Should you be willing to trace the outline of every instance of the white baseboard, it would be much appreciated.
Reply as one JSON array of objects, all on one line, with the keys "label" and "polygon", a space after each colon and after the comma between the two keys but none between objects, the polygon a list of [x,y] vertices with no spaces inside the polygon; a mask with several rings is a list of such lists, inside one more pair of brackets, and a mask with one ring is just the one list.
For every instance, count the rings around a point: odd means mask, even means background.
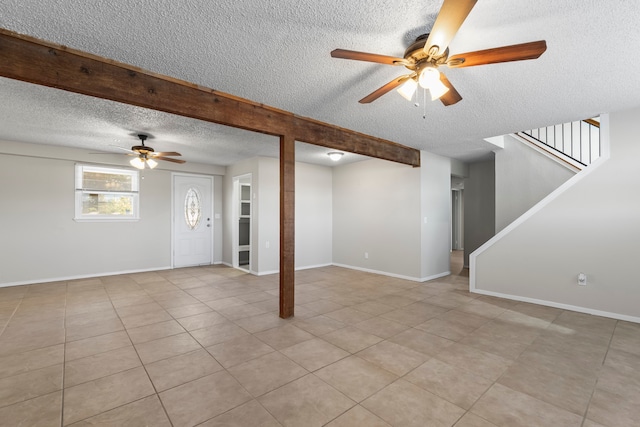
[{"label": "white baseboard", "polygon": [[424,282],[432,280],[452,274],[449,272],[451,271],[444,272],[434,275],[422,278],[408,276],[382,271],[376,270],[336,263],[333,263],[334,266],[346,268],[354,270],[377,274],[411,281],[420,282]]},{"label": "white baseboard", "polygon": [[[167,270],[174,269],[169,266],[154,268],[113,272],[94,274],[60,277],[27,281],[0,283],[0,288],[5,287],[54,282],[66,281],[108,276],[140,273]],[[309,266],[296,267],[295,271],[300,271],[331,266],[335,266],[397,278],[418,282],[424,282],[437,279],[451,274],[449,271],[422,278],[411,277],[387,272],[334,263],[321,264]],[[251,275],[262,276],[274,274],[278,274],[279,270],[261,272],[249,271]],[[217,262],[211,265],[222,265],[233,268],[232,264],[225,262]]]},{"label": "white baseboard", "polygon": [[20,286],[25,285],[44,283],[65,281],[87,279],[98,277],[140,273],[173,269],[169,266],[163,266],[165,267],[160,267],[145,269],[128,270],[115,272],[106,272],[93,274],[70,276],[65,276],[52,278],[23,281],[0,283],[0,287]]},{"label": "white baseboard", "polygon": [[310,269],[327,267],[330,266],[335,265],[331,263],[326,263],[324,264],[312,265],[306,266],[296,267],[296,271],[306,270]]},{"label": "white baseboard", "polygon": [[631,316],[583,307],[532,298],[506,294],[478,289],[470,289],[470,292],[478,294],[497,297],[511,300],[524,302],[577,312],[604,317],[636,323],[640,323],[640,317]]},{"label": "white baseboard", "polygon": [[271,271],[267,271],[259,272],[251,271],[251,274],[258,276],[263,276],[268,275],[275,274],[279,273],[279,270],[273,270]]},{"label": "white baseboard", "polygon": [[[309,266],[296,267],[295,270],[296,271],[306,270],[309,269],[325,267],[333,265],[334,264],[328,263],[326,264],[321,264]],[[278,274],[280,270],[274,270],[258,272],[252,270],[251,269],[250,274],[258,276],[262,276],[274,274]],[[234,268],[230,263],[225,262],[221,262],[217,264],[222,264],[229,267]]]},{"label": "white baseboard", "polygon": [[450,275],[451,273],[450,271],[446,271],[435,275],[430,276],[420,279],[421,282],[424,282],[433,280]]}]

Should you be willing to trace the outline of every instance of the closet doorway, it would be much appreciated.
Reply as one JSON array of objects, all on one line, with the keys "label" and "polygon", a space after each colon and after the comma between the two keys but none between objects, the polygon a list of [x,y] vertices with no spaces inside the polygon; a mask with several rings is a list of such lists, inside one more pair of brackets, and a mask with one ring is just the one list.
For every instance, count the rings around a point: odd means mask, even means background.
[{"label": "closet doorway", "polygon": [[234,229],[233,236],[233,267],[249,272],[251,271],[251,267],[252,217],[253,210],[252,203],[252,191],[251,174],[238,176],[233,178]]}]

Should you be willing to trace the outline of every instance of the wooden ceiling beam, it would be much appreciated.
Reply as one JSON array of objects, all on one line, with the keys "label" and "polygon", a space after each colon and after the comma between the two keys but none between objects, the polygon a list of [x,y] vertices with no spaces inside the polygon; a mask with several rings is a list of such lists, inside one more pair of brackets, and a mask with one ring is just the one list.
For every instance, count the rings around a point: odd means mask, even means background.
[{"label": "wooden ceiling beam", "polygon": [[277,136],[287,135],[295,140],[342,151],[346,151],[414,166],[420,166],[420,154],[416,149],[311,119],[174,78],[154,73],[129,65],[6,30],[0,28],[0,76],[137,106],[224,125]]}]

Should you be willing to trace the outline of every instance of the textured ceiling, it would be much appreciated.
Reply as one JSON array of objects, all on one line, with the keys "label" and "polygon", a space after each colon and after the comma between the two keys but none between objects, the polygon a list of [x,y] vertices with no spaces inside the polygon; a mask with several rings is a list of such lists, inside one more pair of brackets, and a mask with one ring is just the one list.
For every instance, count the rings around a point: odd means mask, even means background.
[{"label": "textured ceiling", "polygon": [[[281,0],[274,2],[231,0],[192,0],[181,2],[169,0],[130,0],[115,2],[87,2],[83,0],[2,0],[0,27],[93,53],[343,127],[454,158],[469,161],[481,158],[495,148],[482,138],[588,117],[640,105],[640,57],[636,53],[640,44],[640,4],[635,0],[553,0],[525,1],[479,0],[449,47],[452,54],[544,39],[549,49],[537,60],[455,69],[443,69],[464,100],[450,107],[429,100],[417,107],[392,92],[366,106],[357,100],[404,72],[403,68],[330,58],[330,51],[339,48],[400,56],[416,36],[429,31],[441,5],[441,0],[372,0],[357,2],[338,0]],[[225,165],[253,155],[277,156],[277,139],[269,137],[0,78],[0,139],[57,144],[112,151],[111,145],[128,147],[136,143],[131,135],[141,130],[155,136],[151,143],[156,150],[177,150],[188,160]],[[298,160],[327,164],[326,150],[301,144]]]}]

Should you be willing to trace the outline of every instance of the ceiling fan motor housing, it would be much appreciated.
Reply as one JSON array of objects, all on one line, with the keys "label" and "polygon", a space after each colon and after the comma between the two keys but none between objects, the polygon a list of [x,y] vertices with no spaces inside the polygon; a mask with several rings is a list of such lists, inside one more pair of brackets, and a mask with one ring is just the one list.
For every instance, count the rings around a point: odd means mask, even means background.
[{"label": "ceiling fan motor housing", "polygon": [[154,149],[150,147],[145,146],[144,144],[145,140],[149,137],[145,134],[137,134],[138,137],[141,141],[141,145],[131,147],[131,150],[139,153],[146,156],[146,154],[155,152],[154,151]]},{"label": "ceiling fan motor housing", "polygon": [[[414,42],[405,50],[404,57],[405,59],[415,64],[411,69],[415,69],[419,63],[423,61],[429,57],[429,53],[425,52],[424,47],[430,33],[419,35]],[[437,66],[445,63],[449,54],[449,50],[448,47],[442,55],[430,58],[429,62]]]},{"label": "ceiling fan motor housing", "polygon": [[143,154],[151,153],[154,152],[154,149],[150,147],[142,145],[138,146],[134,146],[130,149],[133,151]]}]

